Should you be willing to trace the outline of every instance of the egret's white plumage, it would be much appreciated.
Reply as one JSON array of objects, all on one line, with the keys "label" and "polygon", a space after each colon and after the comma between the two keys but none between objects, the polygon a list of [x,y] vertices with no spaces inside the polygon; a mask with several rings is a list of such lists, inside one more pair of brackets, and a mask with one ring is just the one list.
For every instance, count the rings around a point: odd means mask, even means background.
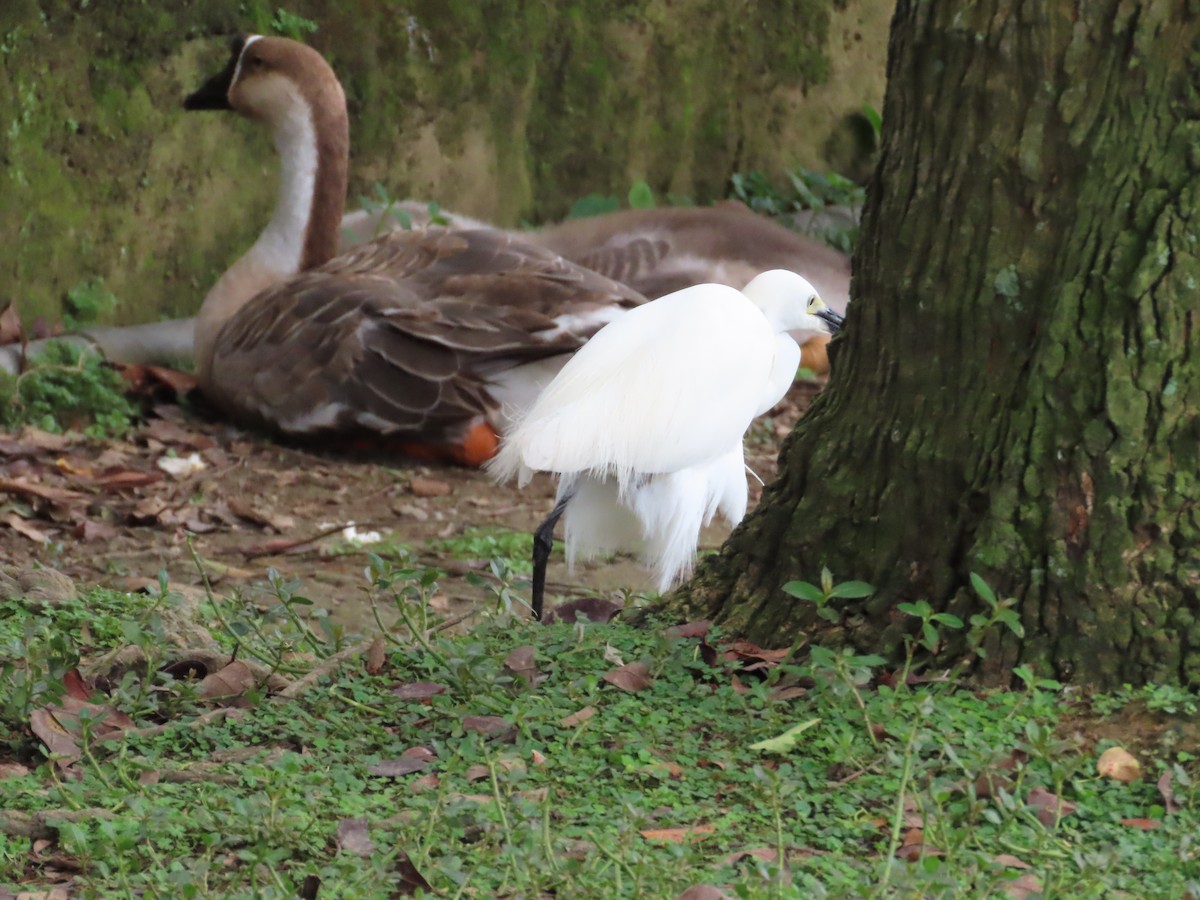
[{"label": "egret's white plumage", "polygon": [[[560,477],[556,510],[538,532],[547,542],[559,515],[564,513],[568,560],[606,550],[636,550],[655,571],[662,591],[690,572],[701,528],[718,512],[733,525],[744,516],[748,495],[742,445],[743,435],[754,417],[770,409],[788,390],[800,360],[800,348],[786,332],[795,329],[833,330],[808,309],[825,311],[813,288],[800,274],[773,269],[758,276],[741,291],[717,284],[696,285],[642,305],[604,327],[568,362],[503,441],[491,469],[502,480],[516,475],[523,485],[535,471],[555,472]],[[540,595],[535,552],[535,612],[540,612]]]}]

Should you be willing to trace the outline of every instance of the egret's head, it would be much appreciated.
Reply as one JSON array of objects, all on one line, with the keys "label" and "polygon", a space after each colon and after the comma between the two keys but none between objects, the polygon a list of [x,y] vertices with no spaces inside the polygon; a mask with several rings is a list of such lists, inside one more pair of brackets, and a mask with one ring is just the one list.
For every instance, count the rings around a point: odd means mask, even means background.
[{"label": "egret's head", "polygon": [[829,333],[836,335],[842,328],[844,324],[844,316],[828,307],[818,296],[814,296],[808,303],[807,312],[812,316],[824,322]]},{"label": "egret's head", "polygon": [[[756,304],[777,331],[811,331],[836,333],[840,325],[840,316],[830,310],[820,299],[816,290],[805,278],[790,270],[776,269],[764,272],[754,278],[743,290],[746,297]],[[836,322],[822,313],[836,317]]]}]

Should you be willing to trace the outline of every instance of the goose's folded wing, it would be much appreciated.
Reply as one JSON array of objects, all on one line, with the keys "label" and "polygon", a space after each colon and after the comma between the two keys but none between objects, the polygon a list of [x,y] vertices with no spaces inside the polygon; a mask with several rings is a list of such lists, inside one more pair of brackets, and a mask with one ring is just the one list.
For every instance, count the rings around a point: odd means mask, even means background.
[{"label": "goose's folded wing", "polygon": [[383,433],[408,433],[432,439],[451,438],[462,427],[495,407],[487,379],[503,369],[575,350],[616,311],[643,302],[641,296],[539,248],[529,248],[503,234],[441,231],[392,233],[255,297],[224,326],[217,341],[212,374],[217,403],[288,433],[365,429]]}]

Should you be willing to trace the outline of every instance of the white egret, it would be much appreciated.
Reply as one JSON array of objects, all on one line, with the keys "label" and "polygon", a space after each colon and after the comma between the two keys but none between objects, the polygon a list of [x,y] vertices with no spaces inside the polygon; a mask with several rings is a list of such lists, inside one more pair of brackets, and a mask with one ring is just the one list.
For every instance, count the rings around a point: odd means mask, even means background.
[{"label": "white egret", "polygon": [[742,520],[748,498],[742,439],[753,418],[769,410],[785,395],[800,362],[800,348],[787,331],[807,328],[837,332],[842,318],[824,305],[810,283],[795,272],[777,269],[758,274],[742,291],[712,283],[686,288],[633,309],[600,330],[573,356],[505,438],[490,468],[501,481],[516,475],[523,486],[536,470],[557,473],[559,480],[555,507],[534,534],[533,614],[541,618],[546,565],[557,520],[565,515],[567,560],[618,549],[635,550],[655,572],[662,591],[691,572],[700,530],[718,512],[733,525]]}]

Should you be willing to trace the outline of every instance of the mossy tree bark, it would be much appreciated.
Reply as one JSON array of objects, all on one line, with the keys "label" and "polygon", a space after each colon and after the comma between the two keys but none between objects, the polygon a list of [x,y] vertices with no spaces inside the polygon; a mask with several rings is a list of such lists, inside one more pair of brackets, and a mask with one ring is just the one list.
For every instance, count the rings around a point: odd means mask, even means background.
[{"label": "mossy tree bark", "polygon": [[[870,190],[845,337],[837,342],[832,383],[783,449],[781,476],[727,544],[668,604],[683,615],[710,616],[772,645],[806,630],[814,642],[843,641],[863,650],[898,654],[914,622],[894,609],[899,601],[921,598],[965,618],[981,606],[968,584],[972,570],[1018,604],[1027,635],[996,635],[982,675],[999,679],[1017,663],[1098,686],[1161,679],[1200,683],[1200,511],[1200,368],[1197,349],[1200,213],[1200,3],[1103,0],[1060,2],[901,0],[891,35],[883,155]],[[814,580],[824,564],[840,579],[866,579],[878,588],[872,599],[847,603],[841,623],[830,627],[780,590],[791,579]]]}]

